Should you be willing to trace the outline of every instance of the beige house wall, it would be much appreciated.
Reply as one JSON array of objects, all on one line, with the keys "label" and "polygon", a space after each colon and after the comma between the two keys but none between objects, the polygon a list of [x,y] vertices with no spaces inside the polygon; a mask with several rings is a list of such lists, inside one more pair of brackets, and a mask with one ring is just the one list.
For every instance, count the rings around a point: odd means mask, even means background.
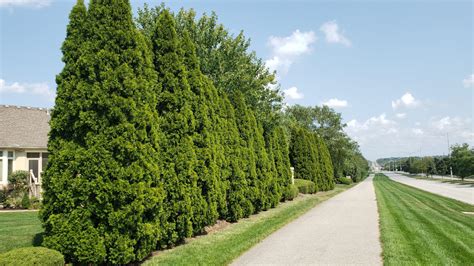
[{"label": "beige house wall", "polygon": [[[4,186],[8,185],[7,169],[8,165],[6,161],[8,160],[7,153],[13,151],[14,153],[12,169],[12,171],[19,171],[17,170],[29,171],[28,166],[27,152],[34,152],[45,153],[48,151],[45,149],[38,149],[34,148],[28,149],[18,149],[4,148],[0,148],[3,152],[4,156],[3,155],[3,160],[1,162],[3,165],[3,179],[0,183],[0,188]],[[39,166],[39,172],[41,172],[41,161],[40,159]]]}]

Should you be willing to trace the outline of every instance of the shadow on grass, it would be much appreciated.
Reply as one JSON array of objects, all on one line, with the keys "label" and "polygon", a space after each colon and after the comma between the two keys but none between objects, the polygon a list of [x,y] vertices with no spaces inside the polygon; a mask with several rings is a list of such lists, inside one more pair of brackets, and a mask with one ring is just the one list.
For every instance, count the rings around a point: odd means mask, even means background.
[{"label": "shadow on grass", "polygon": [[37,233],[33,238],[32,241],[32,245],[36,247],[38,246],[42,246],[41,245],[43,241],[43,238],[44,234],[42,231],[41,233]]}]

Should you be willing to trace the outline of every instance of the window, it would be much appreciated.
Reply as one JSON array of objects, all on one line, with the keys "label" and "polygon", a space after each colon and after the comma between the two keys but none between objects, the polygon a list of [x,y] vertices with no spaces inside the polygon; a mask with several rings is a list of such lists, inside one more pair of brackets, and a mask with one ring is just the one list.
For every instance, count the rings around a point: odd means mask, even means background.
[{"label": "window", "polygon": [[7,158],[8,156],[7,163],[7,176],[11,176],[10,175],[13,171],[13,167],[14,153],[13,151],[7,151]]},{"label": "window", "polygon": [[8,171],[7,176],[11,176],[10,175],[13,171],[13,159],[8,159],[8,164],[7,168],[8,166]]},{"label": "window", "polygon": [[40,158],[40,153],[38,152],[34,152],[30,153],[27,153],[27,158]]}]

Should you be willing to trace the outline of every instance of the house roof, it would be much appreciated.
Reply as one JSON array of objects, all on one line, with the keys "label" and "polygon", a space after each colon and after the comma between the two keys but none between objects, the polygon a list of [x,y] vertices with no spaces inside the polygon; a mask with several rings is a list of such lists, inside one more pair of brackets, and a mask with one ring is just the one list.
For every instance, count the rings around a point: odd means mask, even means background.
[{"label": "house roof", "polygon": [[0,105],[0,147],[7,148],[46,148],[48,140],[50,114],[50,110],[45,108],[22,107],[18,106]]}]

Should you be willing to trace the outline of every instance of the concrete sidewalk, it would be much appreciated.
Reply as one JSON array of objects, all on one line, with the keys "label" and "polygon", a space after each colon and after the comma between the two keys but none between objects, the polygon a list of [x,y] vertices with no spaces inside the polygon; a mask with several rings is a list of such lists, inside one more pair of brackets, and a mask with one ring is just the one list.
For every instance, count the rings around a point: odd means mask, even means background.
[{"label": "concrete sidewalk", "polygon": [[337,264],[382,265],[381,246],[379,239],[379,232],[378,215],[375,192],[372,182],[373,176],[369,176],[366,180],[354,187],[320,204],[296,220],[277,231],[235,260],[232,265],[297,265]]},{"label": "concrete sidewalk", "polygon": [[390,172],[384,172],[389,178],[395,181],[411,186],[433,193],[468,203],[474,205],[474,187],[469,185],[453,184],[445,183],[429,180],[420,179],[412,178],[399,174]]}]

